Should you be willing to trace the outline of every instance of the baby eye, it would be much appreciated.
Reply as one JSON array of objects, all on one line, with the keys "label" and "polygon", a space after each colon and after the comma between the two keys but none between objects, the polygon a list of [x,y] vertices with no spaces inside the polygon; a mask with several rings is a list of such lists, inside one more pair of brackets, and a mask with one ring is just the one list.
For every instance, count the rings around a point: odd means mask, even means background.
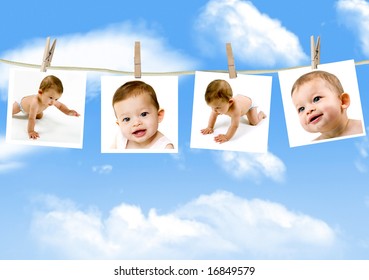
[{"label": "baby eye", "polygon": [[130,120],[130,118],[128,117],[126,117],[122,119],[122,122],[129,122]]},{"label": "baby eye", "polygon": [[145,117],[150,113],[146,112],[142,112],[141,115],[143,117]]},{"label": "baby eye", "polygon": [[303,112],[305,108],[303,107],[299,107],[301,108],[298,108],[297,112],[298,110],[298,114],[299,113]]},{"label": "baby eye", "polygon": [[320,96],[316,96],[318,97],[314,97],[313,100],[314,103],[318,102],[321,98]]}]

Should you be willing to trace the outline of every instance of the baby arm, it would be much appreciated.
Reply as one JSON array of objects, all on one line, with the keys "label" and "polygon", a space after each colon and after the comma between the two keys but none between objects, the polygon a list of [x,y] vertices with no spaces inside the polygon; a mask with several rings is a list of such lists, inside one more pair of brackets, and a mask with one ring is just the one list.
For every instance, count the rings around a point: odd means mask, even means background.
[{"label": "baby arm", "polygon": [[205,135],[206,134],[210,134],[214,132],[213,128],[214,128],[215,123],[217,119],[218,114],[212,111],[210,115],[209,121],[208,123],[208,127],[204,129],[201,130],[201,133]]},{"label": "baby arm", "polygon": [[32,101],[30,105],[30,109],[28,117],[28,125],[27,129],[29,137],[29,138],[34,139],[40,138],[38,132],[34,131],[36,120],[37,113],[38,109],[38,105],[37,101]]},{"label": "baby arm", "polygon": [[76,117],[80,116],[80,114],[74,110],[70,110],[66,105],[58,101],[55,101],[54,106],[64,113],[65,114],[71,116],[76,116]]},{"label": "baby arm", "polygon": [[240,116],[238,114],[231,117],[231,124],[228,129],[226,134],[220,134],[215,137],[214,140],[219,143],[223,143],[228,141],[233,137],[237,130],[239,125],[240,120]]}]

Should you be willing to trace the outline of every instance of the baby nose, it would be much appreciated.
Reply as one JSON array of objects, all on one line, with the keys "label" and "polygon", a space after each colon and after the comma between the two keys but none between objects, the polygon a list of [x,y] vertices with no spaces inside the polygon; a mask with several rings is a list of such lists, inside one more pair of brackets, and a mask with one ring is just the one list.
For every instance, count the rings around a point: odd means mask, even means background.
[{"label": "baby nose", "polygon": [[315,106],[311,105],[307,107],[306,110],[307,113],[311,113],[311,112],[315,111]]},{"label": "baby nose", "polygon": [[139,118],[135,118],[134,122],[134,126],[137,126],[141,124],[142,123],[140,119]]}]

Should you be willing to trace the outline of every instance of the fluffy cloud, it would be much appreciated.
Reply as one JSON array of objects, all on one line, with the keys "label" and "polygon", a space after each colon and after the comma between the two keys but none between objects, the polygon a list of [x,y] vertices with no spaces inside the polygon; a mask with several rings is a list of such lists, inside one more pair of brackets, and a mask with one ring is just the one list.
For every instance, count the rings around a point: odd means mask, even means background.
[{"label": "fluffy cloud", "polygon": [[18,145],[6,143],[4,138],[0,136],[0,173],[3,173],[11,171],[23,167],[23,163],[19,161],[19,157],[23,157],[28,154],[32,153],[38,150],[38,148],[30,146],[22,145]]},{"label": "fluffy cloud", "polygon": [[369,2],[362,0],[339,0],[336,5],[339,17],[344,23],[347,26],[358,34],[361,43],[361,47],[363,52],[367,57],[369,54],[369,37],[367,36],[369,32]]},{"label": "fluffy cloud", "polygon": [[162,214],[152,208],[146,215],[140,207],[123,203],[113,208],[107,217],[95,209],[80,210],[73,202],[61,200],[52,196],[43,197],[43,209],[36,212],[32,223],[32,231],[35,237],[44,247],[54,251],[55,257],[93,259],[187,259],[202,258],[206,259],[223,258],[314,258],[333,257],[337,241],[337,236],[333,229],[323,221],[304,214],[292,212],[280,204],[258,199],[248,200],[227,192],[220,191],[209,195],[203,195],[170,213]]},{"label": "fluffy cloud", "polygon": [[[359,153],[359,157],[360,156],[355,162],[355,165],[359,172],[363,173],[367,173],[368,172],[368,168],[369,148],[369,141],[368,136],[361,138],[360,142],[355,143]],[[368,127],[367,130],[369,129]]]},{"label": "fluffy cloud", "polygon": [[207,38],[201,42],[203,47],[208,50],[215,41],[222,45],[220,46],[224,51],[226,42],[231,42],[233,50],[237,59],[249,63],[265,66],[272,66],[279,64],[290,66],[294,66],[298,65],[302,62],[307,62],[308,57],[304,53],[296,35],[289,31],[276,19],[272,19],[267,15],[260,12],[250,1],[234,0],[210,0],[199,17],[196,24],[201,36]]},{"label": "fluffy cloud", "polygon": [[103,165],[101,166],[94,166],[92,167],[92,171],[100,174],[107,174],[111,173],[112,169],[113,171],[113,166],[109,165]]},{"label": "fluffy cloud", "polygon": [[[170,48],[166,40],[143,26],[137,25],[133,26],[128,23],[123,23],[99,30],[94,30],[84,34],[74,34],[57,36],[56,47],[51,66],[60,66],[86,67],[127,71],[132,72],[134,68],[134,42],[139,40],[141,43],[142,72],[165,72],[187,70],[193,70],[196,64],[194,60],[178,51]],[[40,64],[42,59],[45,45],[45,38],[38,38],[27,42],[21,47],[7,51],[1,54],[0,57],[4,59],[26,63],[35,64]],[[89,96],[100,91],[100,72],[89,72],[88,89]],[[4,64],[0,64],[0,90],[2,93],[2,98],[5,98],[5,90],[8,84],[9,66]]]},{"label": "fluffy cloud", "polygon": [[220,153],[220,161],[217,160],[226,171],[233,176],[240,178],[247,176],[251,177],[257,181],[261,176],[265,176],[273,180],[280,182],[284,180],[286,168],[283,162],[277,157],[271,153],[260,154],[246,153],[226,152]]}]

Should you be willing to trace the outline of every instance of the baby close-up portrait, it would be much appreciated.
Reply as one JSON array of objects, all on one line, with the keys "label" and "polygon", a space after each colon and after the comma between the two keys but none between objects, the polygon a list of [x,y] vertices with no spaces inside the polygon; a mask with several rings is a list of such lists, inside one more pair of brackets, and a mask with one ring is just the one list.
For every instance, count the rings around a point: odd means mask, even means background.
[{"label": "baby close-up portrait", "polygon": [[342,61],[323,64],[319,64],[315,70],[310,67],[304,67],[293,69],[289,69],[278,72],[280,88],[281,92],[284,110],[284,114],[289,142],[289,147],[295,147],[322,143],[341,140],[365,135],[365,127],[355,63],[353,60]]},{"label": "baby close-up portrait", "polygon": [[112,104],[116,118],[116,122],[120,129],[121,134],[116,137],[114,142],[111,147],[113,149],[173,149],[174,147],[173,143],[162,133],[158,129],[160,124],[164,118],[165,113],[164,109],[160,108],[156,94],[152,86],[142,81],[128,81],[117,89],[113,97]]},{"label": "baby close-up portrait", "polygon": [[362,124],[360,120],[348,118],[347,111],[350,105],[350,94],[345,92],[340,81],[335,75],[325,71],[317,70],[305,74],[298,78],[294,84],[291,91],[291,98],[299,118],[301,126],[308,132],[321,134],[314,140],[320,140],[363,133]]}]

